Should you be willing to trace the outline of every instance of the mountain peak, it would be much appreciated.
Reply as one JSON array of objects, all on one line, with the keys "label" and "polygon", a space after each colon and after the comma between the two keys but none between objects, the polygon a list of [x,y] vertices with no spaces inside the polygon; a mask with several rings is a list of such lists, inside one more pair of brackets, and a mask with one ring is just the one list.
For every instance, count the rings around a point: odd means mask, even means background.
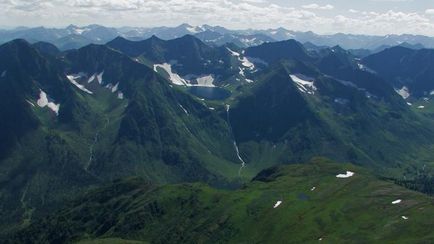
[{"label": "mountain peak", "polygon": [[163,40],[159,38],[159,37],[154,34],[147,40],[156,41],[163,41]]},{"label": "mountain peak", "polygon": [[302,61],[311,59],[303,45],[297,41],[292,39],[283,41],[270,43],[265,43],[261,45],[254,47],[248,48],[246,51],[247,56],[256,57],[268,62],[268,63],[272,63],[284,59],[294,59]]}]

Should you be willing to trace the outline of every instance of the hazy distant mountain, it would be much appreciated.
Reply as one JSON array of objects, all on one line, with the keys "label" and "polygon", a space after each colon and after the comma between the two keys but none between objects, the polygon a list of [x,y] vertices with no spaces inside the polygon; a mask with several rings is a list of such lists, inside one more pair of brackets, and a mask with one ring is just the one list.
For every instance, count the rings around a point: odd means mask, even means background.
[{"label": "hazy distant mountain", "polygon": [[[61,50],[77,48],[84,46],[91,43],[98,44],[103,44],[119,36],[132,40],[142,40],[147,39],[155,35],[161,39],[168,40],[178,38],[188,34],[196,36],[207,44],[220,46],[229,43],[233,43],[241,47],[245,47],[256,46],[266,42],[281,41],[290,39],[294,39],[303,43],[307,42],[317,46],[326,46],[330,47],[338,45],[346,49],[357,49],[376,50],[398,45],[405,43],[408,45],[429,48],[434,48],[434,38],[420,35],[397,35],[377,36],[345,34],[340,33],[331,35],[319,35],[309,31],[305,32],[287,30],[283,28],[260,30],[230,30],[223,27],[206,25],[194,26],[188,24],[184,24],[174,27],[155,27],[151,28],[137,27],[132,27],[110,28],[98,25],[92,25],[81,27],[71,25],[65,28],[46,28],[42,27],[32,28],[19,28],[12,30],[0,30],[0,44],[18,38],[26,39],[30,42],[44,41],[53,43]],[[357,52],[361,55],[366,55],[366,52]]]},{"label": "hazy distant mountain", "polygon": [[319,35],[312,32],[303,32],[291,31],[281,28],[278,29],[262,30],[253,30],[248,33],[261,33],[269,36],[276,40],[280,41],[281,40],[294,39],[302,43],[309,42],[318,46],[333,46],[338,45],[346,49],[376,49],[382,46],[395,46],[404,43],[411,45],[421,45],[427,48],[434,48],[434,38],[420,35],[395,35],[379,36],[361,35],[345,34],[341,33],[330,35]]},{"label": "hazy distant mountain", "polygon": [[274,39],[266,35],[262,34],[253,34],[249,35],[237,34],[222,34],[218,32],[208,30],[194,35],[198,38],[204,42],[212,45],[221,46],[230,43],[232,43],[242,48],[246,47],[257,46],[269,42],[274,42]]}]

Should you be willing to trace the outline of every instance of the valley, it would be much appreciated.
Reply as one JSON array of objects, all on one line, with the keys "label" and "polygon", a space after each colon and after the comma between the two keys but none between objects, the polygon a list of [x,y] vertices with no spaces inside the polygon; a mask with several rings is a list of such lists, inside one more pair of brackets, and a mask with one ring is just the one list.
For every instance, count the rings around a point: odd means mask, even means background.
[{"label": "valley", "polygon": [[434,57],[431,49],[416,50],[401,46],[392,47],[362,58],[339,46],[315,48],[292,39],[237,46],[233,42],[213,46],[191,34],[165,40],[156,36],[134,41],[118,36],[105,43],[92,43],[76,49],[61,50],[49,43],[32,43],[22,39],[13,40],[0,46],[0,94],[4,101],[0,105],[0,173],[0,197],[1,237],[9,243],[215,243],[277,242],[283,238],[294,243],[324,241],[332,243],[359,242],[431,242],[434,238],[432,230],[420,226],[432,226],[434,149],[434,114],[432,77]]}]

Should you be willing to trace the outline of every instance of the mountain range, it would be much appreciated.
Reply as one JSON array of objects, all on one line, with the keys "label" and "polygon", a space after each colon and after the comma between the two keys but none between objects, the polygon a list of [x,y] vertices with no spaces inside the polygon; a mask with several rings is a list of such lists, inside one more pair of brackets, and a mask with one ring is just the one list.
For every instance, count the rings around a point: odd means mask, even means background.
[{"label": "mountain range", "polygon": [[[65,35],[89,36],[79,49],[59,48],[48,38],[64,38],[53,33],[60,30],[37,29],[48,39],[15,39],[0,46],[0,93],[2,98],[0,128],[0,214],[2,219],[0,237],[11,242],[71,242],[110,238],[112,242],[131,240],[165,243],[214,242],[220,240],[226,242],[273,241],[281,237],[281,230],[292,229],[285,238],[293,236],[295,243],[329,238],[333,242],[406,241],[433,241],[432,231],[419,226],[432,226],[432,196],[432,179],[434,135],[434,116],[431,101],[432,50],[395,46],[362,58],[339,46],[306,45],[294,39],[278,41],[278,32],[268,39],[264,33],[240,32],[240,35],[261,35],[265,42],[242,46],[234,42],[214,44],[200,39],[198,35],[211,32],[234,33],[218,27],[181,26],[196,35],[163,28],[147,32],[129,28],[122,28],[130,37],[119,36],[118,30],[96,26],[80,29],[71,25]],[[138,34],[151,36],[144,40],[129,38]],[[21,34],[36,29],[21,29]],[[391,204],[399,198],[401,205]],[[277,224],[277,229],[265,227]]]},{"label": "mountain range", "polygon": [[187,24],[183,24],[175,27],[155,27],[151,28],[141,27],[124,27],[118,28],[106,27],[98,25],[92,25],[80,27],[73,25],[63,28],[46,28],[42,27],[28,28],[21,27],[14,29],[0,30],[0,43],[4,43],[18,38],[25,39],[32,43],[41,41],[54,43],[59,49],[63,50],[79,48],[89,44],[104,44],[118,36],[135,41],[148,39],[154,35],[162,39],[167,40],[179,38],[185,35],[194,35],[207,44],[220,46],[229,43],[233,43],[242,48],[259,45],[267,42],[280,41],[294,39],[302,43],[311,43],[317,46],[325,46],[332,47],[338,45],[346,49],[354,49],[358,53],[369,51],[370,53],[383,50],[387,48],[402,44],[408,47],[412,46],[416,48],[434,48],[434,38],[420,35],[410,35],[406,34],[400,35],[377,36],[346,34],[340,33],[329,35],[321,35],[311,32],[292,31],[283,28],[260,30],[230,30],[223,27],[206,25],[198,26],[194,26]]}]

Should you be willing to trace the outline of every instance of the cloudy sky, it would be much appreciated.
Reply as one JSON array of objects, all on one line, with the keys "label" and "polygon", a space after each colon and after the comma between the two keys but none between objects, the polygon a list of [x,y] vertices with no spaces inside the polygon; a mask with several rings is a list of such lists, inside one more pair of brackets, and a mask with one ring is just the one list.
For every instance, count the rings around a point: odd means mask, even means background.
[{"label": "cloudy sky", "polygon": [[367,34],[397,34],[408,33],[434,36],[434,0],[286,0],[0,0],[0,26],[4,27],[27,26],[35,26],[62,27],[70,24],[83,25],[95,23],[110,26],[132,26],[149,27],[166,25],[171,26],[187,23],[194,25],[208,24],[213,25],[219,25],[233,29],[264,28],[284,27],[288,29],[305,31],[310,30],[320,33],[338,33],[336,32]]}]

